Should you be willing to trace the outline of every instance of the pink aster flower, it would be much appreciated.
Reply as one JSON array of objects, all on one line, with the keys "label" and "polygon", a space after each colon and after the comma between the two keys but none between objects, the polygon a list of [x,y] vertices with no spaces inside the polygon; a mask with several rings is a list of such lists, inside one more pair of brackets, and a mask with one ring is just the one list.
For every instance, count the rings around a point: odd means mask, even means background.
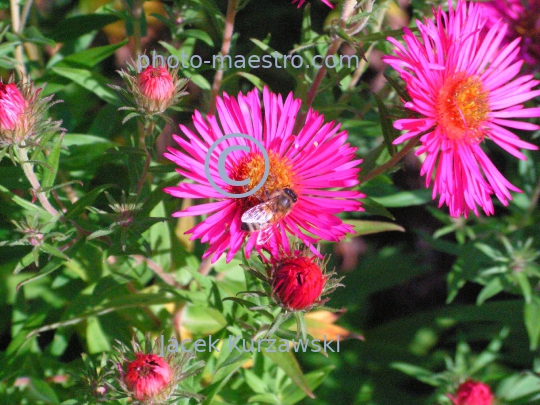
[{"label": "pink aster flower", "polygon": [[509,43],[519,37],[522,37],[521,47],[521,51],[520,55],[531,68],[538,70],[538,65],[540,62],[540,0],[492,0],[479,3],[483,14],[487,17],[488,21],[486,26],[491,27],[496,24],[500,19],[508,24],[508,29],[505,36],[505,42]]},{"label": "pink aster flower", "polygon": [[[292,133],[301,103],[290,94],[285,100],[264,88],[262,106],[257,89],[245,95],[239,94],[237,99],[226,94],[217,100],[217,116],[209,116],[205,119],[197,110],[193,116],[195,133],[184,126],[180,127],[188,139],[173,135],[181,150],[170,149],[164,156],[179,165],[177,172],[190,181],[163,190],[178,198],[210,198],[216,201],[190,207],[172,215],[176,217],[208,215],[202,222],[187,232],[192,234],[191,239],[198,239],[211,245],[203,257],[213,256],[213,263],[228,249],[227,261],[231,260],[247,238],[245,250],[247,257],[254,248],[258,251],[267,250],[276,253],[282,248],[289,252],[290,248],[287,234],[295,236],[314,249],[312,244],[320,240],[338,241],[346,234],[353,231],[353,227],[344,223],[336,214],[346,211],[362,211],[359,200],[364,195],[350,188],[357,186],[360,160],[355,157],[356,149],[347,143],[347,131],[341,131],[334,122],[324,124],[324,117],[311,109],[301,124],[297,134]],[[226,198],[212,186],[205,174],[205,157],[213,143],[227,134],[247,134],[259,141],[267,151],[270,164],[269,174],[262,188],[253,195],[243,198]],[[211,177],[219,188],[231,194],[242,194],[262,183],[265,165],[262,153],[249,139],[235,137],[218,144],[212,155],[209,166]],[[260,230],[242,225],[242,214],[284,189],[288,189],[283,202],[289,204],[287,212],[277,215],[271,226],[262,223]],[[235,150],[227,155],[225,168],[229,179],[238,181],[250,179],[247,186],[231,186],[222,179],[218,171],[218,158],[227,147],[236,145],[248,146],[250,151]],[[260,233],[270,231],[270,240],[261,241]]]},{"label": "pink aster flower", "polygon": [[471,209],[477,216],[479,205],[487,215],[495,213],[490,195],[494,194],[505,206],[512,197],[509,190],[520,192],[497,169],[481,147],[482,140],[488,138],[517,158],[526,159],[518,148],[536,150],[536,146],[522,140],[508,129],[537,130],[539,126],[517,120],[511,120],[540,116],[540,108],[524,108],[523,103],[539,95],[540,91],[531,89],[539,83],[530,75],[517,76],[524,61],[516,58],[520,51],[518,38],[506,46],[500,46],[508,27],[501,22],[495,23],[484,36],[481,31],[486,21],[483,17],[479,5],[474,3],[467,4],[459,0],[455,9],[449,1],[449,13],[442,12],[440,8],[435,12],[435,21],[426,19],[424,23],[416,21],[421,35],[419,39],[409,30],[405,28],[405,46],[392,38],[387,38],[397,47],[396,56],[386,56],[385,61],[398,71],[406,83],[408,93],[412,100],[404,105],[417,114],[417,118],[401,119],[395,122],[395,128],[408,131],[394,141],[396,145],[423,133],[417,155],[426,154],[420,174],[426,175],[426,188],[434,181],[433,198],[440,194],[439,205],[447,204],[453,217],[468,216]]},{"label": "pink aster flower", "polygon": [[[293,4],[294,4],[298,3],[297,7],[299,8],[307,1],[305,0],[293,0],[292,3]],[[334,5],[328,0],[320,0],[329,7],[333,9],[334,7]]]}]

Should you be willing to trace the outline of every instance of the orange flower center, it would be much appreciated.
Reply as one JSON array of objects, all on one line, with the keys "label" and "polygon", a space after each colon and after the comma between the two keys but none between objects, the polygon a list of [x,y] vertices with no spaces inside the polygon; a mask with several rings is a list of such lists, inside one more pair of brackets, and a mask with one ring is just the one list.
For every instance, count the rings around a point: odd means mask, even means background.
[{"label": "orange flower center", "polygon": [[489,111],[488,94],[478,76],[471,76],[464,73],[458,73],[446,81],[440,91],[437,103],[437,107],[439,123],[448,137],[453,140],[460,141],[466,141],[470,143],[476,143],[482,141],[484,137],[483,122],[487,119]]},{"label": "orange flower center", "polygon": [[[270,166],[269,174],[262,188],[248,198],[238,199],[241,204],[247,209],[259,203],[265,199],[267,191],[270,194],[276,190],[288,187],[294,188],[294,174],[292,170],[292,166],[286,158],[279,156],[272,151],[268,151]],[[249,183],[245,186],[230,186],[231,193],[239,194],[244,193],[254,188],[262,181],[265,168],[264,156],[257,152],[246,155],[236,166],[229,177],[234,180],[244,180],[249,178]]]}]

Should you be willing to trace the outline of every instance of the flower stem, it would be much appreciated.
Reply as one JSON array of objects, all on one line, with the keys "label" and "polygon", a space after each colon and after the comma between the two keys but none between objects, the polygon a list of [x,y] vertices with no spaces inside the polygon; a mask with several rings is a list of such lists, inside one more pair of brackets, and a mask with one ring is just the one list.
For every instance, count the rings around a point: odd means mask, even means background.
[{"label": "flower stem", "polygon": [[[12,23],[12,29],[15,34],[20,34],[23,27],[21,23],[20,11],[19,4],[19,0],[10,0],[10,4]],[[19,65],[20,70],[18,70],[19,75],[22,82],[25,83],[27,82],[27,75],[26,68],[24,62],[23,46],[20,44],[15,47],[14,55]]]},{"label": "flower stem", "polygon": [[[220,52],[223,59],[229,54],[231,43],[234,26],[234,23],[237,11],[237,0],[229,0],[227,10],[221,52]],[[224,73],[224,64],[222,64],[216,73],[212,87],[211,102],[209,110],[209,114],[214,114],[216,109],[217,96],[220,88]]]},{"label": "flower stem", "polygon": [[376,168],[361,178],[361,183],[364,183],[382,174],[393,167],[406,156],[406,154],[416,146],[422,134],[421,134],[411,139],[410,139],[408,143],[388,161],[382,165]]},{"label": "flower stem", "polygon": [[144,129],[140,138],[141,146],[144,150],[146,155],[145,162],[142,174],[137,186],[136,197],[139,198],[143,187],[147,179],[148,174],[152,158],[151,154],[146,145],[146,137],[150,137],[150,139],[154,139],[153,135],[155,127],[155,124],[152,118],[149,118],[149,122],[144,125]]},{"label": "flower stem", "polygon": [[34,191],[36,196],[45,210],[53,216],[61,215],[59,213],[51,204],[44,193],[41,190],[41,186],[33,170],[34,164],[29,161],[27,150],[24,148],[17,148],[16,150],[18,154],[19,159],[25,175],[32,187]]}]

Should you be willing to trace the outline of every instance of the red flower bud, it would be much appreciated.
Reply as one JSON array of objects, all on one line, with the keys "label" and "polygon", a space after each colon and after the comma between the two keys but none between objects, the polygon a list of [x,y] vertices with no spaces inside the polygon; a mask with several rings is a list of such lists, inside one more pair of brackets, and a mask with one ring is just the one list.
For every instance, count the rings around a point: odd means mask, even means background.
[{"label": "red flower bud", "polygon": [[139,401],[151,400],[163,391],[171,381],[173,376],[169,364],[162,358],[155,354],[150,354],[136,353],[137,359],[128,364],[127,372],[123,379],[126,386],[132,393],[134,398]]},{"label": "red flower bud", "polygon": [[454,404],[455,405],[493,405],[494,397],[489,386],[481,382],[476,382],[472,380],[468,380],[459,386],[455,397],[449,394],[447,394]]},{"label": "red flower bud", "polygon": [[168,70],[164,67],[156,67],[148,66],[143,72],[139,74],[138,81],[139,88],[142,95],[150,100],[158,102],[168,102],[173,95],[175,87],[173,79]]},{"label": "red flower bud", "polygon": [[7,131],[5,130],[14,131],[21,119],[26,107],[26,103],[21,93],[14,83],[6,84],[0,83],[0,131]]},{"label": "red flower bud", "polygon": [[276,265],[272,285],[274,294],[285,308],[293,310],[302,310],[312,305],[319,297],[323,290],[326,280],[319,266],[315,263],[314,258],[300,256],[282,260]]}]

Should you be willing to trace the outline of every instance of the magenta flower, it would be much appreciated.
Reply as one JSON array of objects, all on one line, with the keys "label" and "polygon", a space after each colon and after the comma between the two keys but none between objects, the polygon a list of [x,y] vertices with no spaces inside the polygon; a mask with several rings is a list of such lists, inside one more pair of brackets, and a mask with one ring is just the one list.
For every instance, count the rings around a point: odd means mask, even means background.
[{"label": "magenta flower", "polygon": [[[228,263],[247,239],[245,250],[247,258],[254,247],[257,251],[268,250],[277,255],[281,247],[290,252],[287,233],[297,237],[310,246],[319,240],[338,241],[354,229],[335,215],[342,212],[362,210],[359,200],[364,195],[350,188],[359,185],[358,177],[360,160],[355,157],[356,149],[347,143],[347,131],[339,131],[339,126],[332,122],[324,124],[324,117],[311,109],[299,127],[298,134],[292,134],[301,102],[290,93],[286,100],[264,88],[262,107],[257,89],[235,98],[226,94],[217,100],[217,116],[208,116],[205,120],[197,110],[192,118],[197,134],[181,125],[187,140],[175,135],[175,139],[182,150],[171,149],[163,155],[181,167],[176,171],[190,181],[163,190],[178,198],[211,198],[217,201],[190,207],[172,215],[176,217],[200,215],[209,215],[202,222],[187,232],[192,234],[191,239],[198,239],[211,245],[203,257],[213,256],[213,263],[226,251]],[[246,134],[261,142],[268,154],[270,165],[269,175],[263,187],[254,195],[243,198],[226,198],[212,187],[205,173],[204,164],[207,151],[214,142],[226,134]],[[237,137],[221,143],[214,151],[209,165],[212,178],[221,189],[232,194],[241,194],[260,184],[264,173],[264,159],[259,149],[250,140]],[[241,220],[243,214],[277,192],[288,188],[288,195],[295,195],[296,201],[285,215],[276,215],[277,220],[263,232],[270,230],[270,240],[261,241],[260,234],[264,230],[246,229]],[[225,169],[229,178],[238,181],[250,178],[249,186],[230,186],[220,176],[218,170],[218,158],[226,147],[246,144],[251,151],[233,151],[227,156]]]},{"label": "magenta flower", "polygon": [[479,2],[482,14],[486,16],[488,20],[486,26],[491,27],[501,19],[508,24],[508,29],[505,36],[505,42],[509,43],[519,37],[522,37],[520,57],[533,69],[538,70],[538,65],[540,62],[540,0],[491,0],[484,2]]},{"label": "magenta flower", "polygon": [[[293,0],[292,3],[293,4],[298,3],[297,7],[299,8],[307,1],[305,0]],[[334,5],[328,0],[320,0],[329,7],[333,9],[334,7]]]},{"label": "magenta flower", "polygon": [[16,85],[12,83],[6,84],[0,82],[0,136],[3,131],[14,131],[23,118],[27,103],[26,102]]},{"label": "magenta flower", "polygon": [[440,194],[439,207],[446,203],[453,217],[468,216],[471,209],[477,216],[479,205],[487,215],[495,213],[490,195],[494,194],[505,206],[512,197],[509,190],[520,192],[497,169],[480,146],[484,138],[488,138],[517,158],[527,159],[517,148],[536,150],[536,146],[521,140],[506,127],[524,130],[535,130],[539,127],[530,123],[512,120],[540,116],[540,108],[524,108],[522,103],[540,95],[540,91],[531,89],[539,83],[530,75],[517,76],[524,61],[515,59],[520,51],[518,39],[500,48],[507,29],[506,24],[499,22],[492,26],[484,36],[481,31],[486,21],[482,16],[480,5],[473,3],[467,4],[459,0],[455,9],[449,4],[450,11],[444,14],[439,7],[435,14],[435,21],[425,19],[425,23],[417,22],[421,38],[417,38],[410,30],[405,29],[405,46],[392,38],[387,38],[397,47],[396,56],[386,56],[385,61],[398,71],[406,83],[408,93],[413,100],[404,105],[417,114],[417,118],[401,119],[395,122],[395,128],[408,131],[393,142],[398,144],[427,131],[421,138],[422,146],[417,150],[416,155],[426,154],[420,174],[426,175],[426,188],[430,185],[434,173],[433,198]]}]

